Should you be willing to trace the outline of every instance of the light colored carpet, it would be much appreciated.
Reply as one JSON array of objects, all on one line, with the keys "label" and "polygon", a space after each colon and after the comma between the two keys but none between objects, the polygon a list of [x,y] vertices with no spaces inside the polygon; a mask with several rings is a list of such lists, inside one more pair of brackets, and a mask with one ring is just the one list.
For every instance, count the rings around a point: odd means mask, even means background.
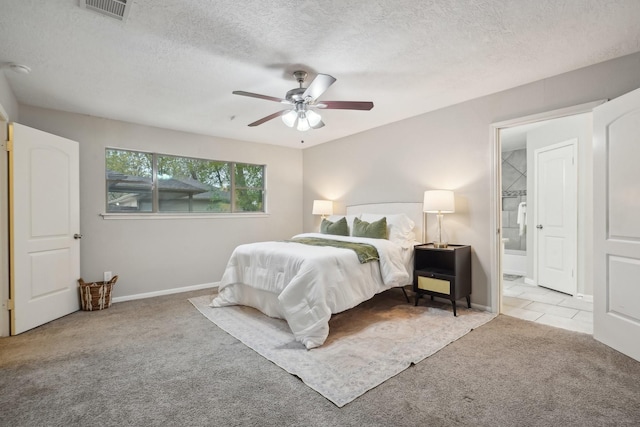
[{"label": "light colored carpet", "polygon": [[323,346],[309,350],[295,340],[285,320],[270,318],[252,308],[239,306],[219,308],[208,307],[212,296],[202,296],[188,299],[198,310],[219,327],[261,355],[288,372],[299,377],[303,382],[339,407],[343,406],[414,364],[419,362],[471,331],[494,318],[494,314],[458,307],[458,317],[453,316],[450,304],[424,303],[417,307],[388,294],[399,290],[389,290],[348,311],[334,315],[330,321],[330,335]]}]

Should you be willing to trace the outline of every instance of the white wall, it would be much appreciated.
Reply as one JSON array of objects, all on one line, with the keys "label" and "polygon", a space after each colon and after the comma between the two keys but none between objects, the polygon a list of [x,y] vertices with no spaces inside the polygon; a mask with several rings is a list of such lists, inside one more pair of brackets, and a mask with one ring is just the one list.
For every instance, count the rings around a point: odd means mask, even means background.
[{"label": "white wall", "polygon": [[[111,271],[120,277],[114,289],[114,297],[128,297],[211,283],[219,281],[233,248],[242,243],[287,238],[302,231],[302,151],[295,149],[198,135],[75,114],[20,105],[20,122],[25,125],[78,141],[80,149],[81,247],[81,275],[86,280],[102,280],[102,271]],[[98,215],[105,212],[105,147],[111,147],[267,165],[267,193],[268,215],[263,217],[187,219],[151,219],[107,220]]]},{"label": "white wall", "polygon": [[[527,135],[527,188],[531,190],[527,199],[527,230],[535,230],[535,218],[536,200],[533,191],[536,179],[535,160],[535,150],[551,145],[572,139],[577,137],[578,193],[577,266],[577,292],[584,295],[593,295],[593,289],[592,274],[579,274],[589,268],[592,264],[592,248],[593,210],[592,177],[593,161],[592,138],[592,122],[590,113],[552,120],[542,126],[531,131]],[[527,251],[527,277],[534,280],[534,232],[527,232],[527,248],[532,249]]]},{"label": "white wall", "polygon": [[[471,299],[477,305],[490,306],[492,285],[497,278],[491,277],[492,244],[496,236],[496,227],[491,218],[493,207],[490,200],[491,191],[497,185],[492,181],[493,151],[490,124],[605,98],[613,98],[640,87],[640,53],[631,55],[564,74],[425,114],[304,150],[304,207],[311,206],[313,198],[335,199],[337,210],[346,205],[370,202],[403,201],[420,202],[426,189],[453,189],[456,194],[456,213],[445,216],[445,224],[448,229],[451,242],[470,244],[473,248],[472,271],[473,288]],[[316,222],[309,209],[304,209],[304,229],[311,230]],[[429,218],[429,228],[434,220]]]}]

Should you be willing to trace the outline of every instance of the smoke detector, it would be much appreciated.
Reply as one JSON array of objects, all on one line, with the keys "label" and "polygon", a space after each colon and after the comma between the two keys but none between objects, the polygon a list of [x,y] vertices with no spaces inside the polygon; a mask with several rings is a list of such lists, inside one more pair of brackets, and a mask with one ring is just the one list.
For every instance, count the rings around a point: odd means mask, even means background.
[{"label": "smoke detector", "polygon": [[128,16],[132,0],[79,0],[79,6],[82,8],[88,9],[105,15],[119,20],[124,21]]}]

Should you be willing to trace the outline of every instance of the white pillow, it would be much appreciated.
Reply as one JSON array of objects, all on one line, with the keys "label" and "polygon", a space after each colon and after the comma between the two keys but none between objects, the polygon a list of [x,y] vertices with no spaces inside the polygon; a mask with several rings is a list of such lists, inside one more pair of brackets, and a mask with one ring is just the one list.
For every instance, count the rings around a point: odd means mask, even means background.
[{"label": "white pillow", "polygon": [[363,213],[360,219],[367,222],[371,222],[376,221],[386,216],[388,240],[392,241],[404,248],[412,247],[415,240],[415,234],[413,231],[415,224],[406,214],[394,214],[390,215],[376,214],[371,214]]},{"label": "white pillow", "polygon": [[347,223],[349,231],[349,235],[353,234],[352,233],[353,227],[353,222],[356,217],[360,218],[360,215],[332,215],[328,217],[327,218],[328,221],[335,222],[339,220],[344,217],[346,218]]}]

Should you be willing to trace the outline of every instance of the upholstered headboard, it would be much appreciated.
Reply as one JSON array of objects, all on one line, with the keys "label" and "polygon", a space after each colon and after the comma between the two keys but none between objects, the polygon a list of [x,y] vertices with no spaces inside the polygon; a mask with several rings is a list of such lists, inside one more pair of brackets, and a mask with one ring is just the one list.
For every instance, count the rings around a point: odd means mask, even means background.
[{"label": "upholstered headboard", "polygon": [[386,214],[390,215],[404,213],[415,223],[415,227],[414,231],[417,241],[421,241],[423,234],[423,204],[415,202],[391,202],[389,203],[378,203],[355,205],[347,206],[346,210],[346,214],[351,215],[356,215],[364,213],[379,214]]}]

